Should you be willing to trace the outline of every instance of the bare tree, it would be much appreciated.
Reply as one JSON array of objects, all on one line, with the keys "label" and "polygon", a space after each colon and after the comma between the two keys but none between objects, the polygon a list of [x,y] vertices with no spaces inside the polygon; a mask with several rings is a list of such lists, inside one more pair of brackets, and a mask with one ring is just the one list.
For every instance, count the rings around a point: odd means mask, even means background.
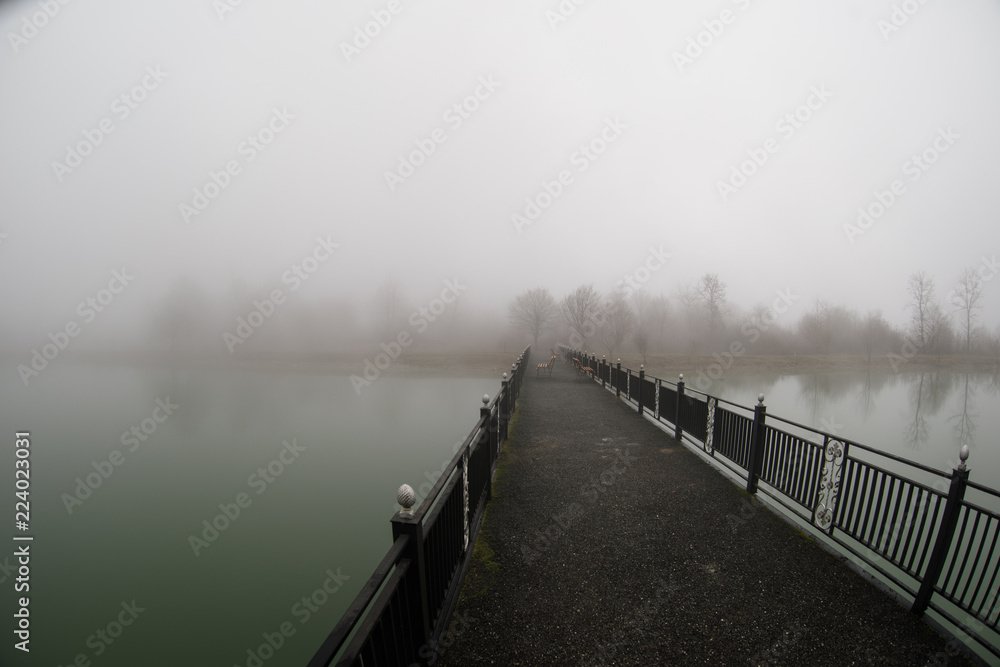
[{"label": "bare tree", "polygon": [[517,296],[510,305],[508,314],[511,324],[528,332],[532,337],[534,351],[538,349],[538,338],[554,323],[558,310],[557,304],[547,288],[534,288],[526,291]]},{"label": "bare tree", "polygon": [[571,330],[571,343],[575,345],[572,341],[572,337],[579,337],[581,347],[594,332],[602,320],[601,299],[600,293],[595,290],[592,285],[588,284],[579,287],[564,298],[561,307],[562,316]]},{"label": "bare tree", "polygon": [[610,294],[604,307],[605,320],[601,330],[601,339],[607,349],[609,357],[613,357],[615,348],[625,341],[635,325],[636,320],[627,298],[620,289]]},{"label": "bare tree", "polygon": [[629,296],[630,302],[639,325],[647,324],[651,316],[652,306],[654,299],[648,293],[640,289],[631,292]]},{"label": "bare tree", "polygon": [[810,342],[814,351],[828,354],[831,336],[830,317],[830,306],[828,302],[822,299],[817,299],[812,312],[804,314],[799,323],[799,332],[801,336]]},{"label": "bare tree", "polygon": [[715,273],[706,273],[702,277],[697,289],[697,294],[706,311],[709,328],[712,333],[718,330],[726,300],[726,286]]},{"label": "bare tree", "polygon": [[982,282],[977,270],[973,268],[968,268],[963,270],[950,300],[957,309],[961,316],[960,325],[960,331],[965,337],[965,351],[967,355],[971,350],[971,342],[975,326],[975,322],[980,306],[979,302],[982,296]]},{"label": "bare tree", "polygon": [[870,365],[873,351],[883,343],[889,327],[888,322],[885,321],[880,311],[874,310],[867,313],[862,323],[862,332],[867,359],[867,363]]},{"label": "bare tree", "polygon": [[667,297],[662,294],[652,300],[649,309],[649,319],[651,326],[654,322],[656,326],[655,335],[657,344],[656,348],[662,351],[665,343],[666,326],[669,319],[669,302]]},{"label": "bare tree", "polygon": [[955,337],[954,329],[948,316],[937,303],[932,302],[928,305],[925,315],[925,333],[926,351],[937,355],[939,362],[943,353],[947,351],[953,346]]},{"label": "bare tree", "polygon": [[377,302],[384,318],[384,323],[387,328],[391,328],[396,323],[401,303],[401,300],[397,283],[392,278],[388,278],[379,288],[377,294]]},{"label": "bare tree", "polygon": [[647,355],[649,348],[649,336],[646,330],[646,328],[640,325],[633,334],[632,341],[636,349],[641,354],[644,365],[647,361]]},{"label": "bare tree", "polygon": [[634,331],[632,337],[632,341],[638,351],[643,357],[643,363],[647,362],[646,357],[650,347],[650,336],[649,332],[656,316],[656,300],[643,290],[635,290],[630,294],[629,299],[634,315]]},{"label": "bare tree", "polygon": [[677,301],[681,304],[689,325],[694,324],[694,316],[698,302],[698,294],[696,288],[686,283],[682,283],[675,289]]},{"label": "bare tree", "polygon": [[930,311],[933,302],[934,290],[933,279],[926,275],[925,271],[920,271],[911,276],[908,283],[908,291],[910,295],[910,300],[908,307],[912,310],[911,325],[911,333],[923,350],[927,343]]}]

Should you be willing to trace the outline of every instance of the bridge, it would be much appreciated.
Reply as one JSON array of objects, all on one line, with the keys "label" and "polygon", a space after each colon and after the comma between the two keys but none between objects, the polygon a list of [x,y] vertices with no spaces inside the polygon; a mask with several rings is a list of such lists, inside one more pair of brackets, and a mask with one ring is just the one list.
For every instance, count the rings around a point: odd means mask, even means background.
[{"label": "bridge", "polygon": [[896,665],[1000,663],[1000,548],[1000,493],[970,480],[966,450],[959,465],[948,474],[767,413],[762,396],[753,408],[732,403],[656,378],[561,347],[565,359],[579,358],[586,372],[569,363],[556,363],[551,374],[537,376],[527,348],[502,381],[499,393],[485,403],[468,439],[425,500],[415,508],[412,489],[401,486],[389,552],[311,661],[310,666],[342,665],[867,664]]}]

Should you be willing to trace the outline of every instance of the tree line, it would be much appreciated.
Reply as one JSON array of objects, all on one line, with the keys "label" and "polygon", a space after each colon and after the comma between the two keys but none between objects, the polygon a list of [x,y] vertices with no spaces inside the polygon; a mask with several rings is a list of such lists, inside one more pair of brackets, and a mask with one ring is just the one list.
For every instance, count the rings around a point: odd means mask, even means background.
[{"label": "tree line", "polygon": [[528,289],[514,297],[508,307],[508,319],[514,329],[531,338],[535,350],[543,341],[559,341],[609,358],[626,351],[640,354],[644,360],[649,353],[712,353],[738,342],[754,354],[857,354],[867,358],[899,352],[906,346],[926,355],[958,354],[1000,356],[1000,324],[990,329],[981,321],[985,275],[981,266],[963,270],[953,288],[941,299],[934,279],[922,270],[910,276],[905,285],[907,323],[891,324],[878,309],[862,313],[820,298],[809,305],[800,303],[794,294],[778,292],[776,298],[746,310],[735,307],[727,300],[727,286],[716,273],[705,273],[696,283],[679,285],[669,294],[652,294],[640,288],[616,288],[602,295],[592,284],[581,285],[558,300],[545,286]]}]

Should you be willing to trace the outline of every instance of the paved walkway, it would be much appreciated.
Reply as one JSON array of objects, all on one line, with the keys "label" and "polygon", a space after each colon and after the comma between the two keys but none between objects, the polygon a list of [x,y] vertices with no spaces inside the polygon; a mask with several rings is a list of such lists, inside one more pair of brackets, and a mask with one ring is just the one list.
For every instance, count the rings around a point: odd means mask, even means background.
[{"label": "paved walkway", "polygon": [[468,574],[442,660],[447,665],[876,665],[972,664],[944,653],[946,641],[904,607],[737,488],[728,479],[591,380],[577,379],[573,370],[559,361],[552,378],[527,376],[477,548],[477,557]]}]

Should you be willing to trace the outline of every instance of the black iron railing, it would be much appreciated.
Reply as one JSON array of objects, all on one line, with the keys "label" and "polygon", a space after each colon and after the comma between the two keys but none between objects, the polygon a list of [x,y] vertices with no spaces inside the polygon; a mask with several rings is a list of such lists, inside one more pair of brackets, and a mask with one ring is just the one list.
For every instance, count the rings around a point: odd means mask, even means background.
[{"label": "black iron railing", "polygon": [[392,518],[393,545],[309,663],[310,667],[344,666],[407,665],[434,656],[454,610],[487,502],[490,498],[497,460],[517,401],[530,354],[530,345],[512,366],[510,374],[504,373],[500,392],[490,400],[486,397],[477,422],[452,460],[419,507],[413,508],[412,489],[399,489],[404,509]]},{"label": "black iron railing", "polygon": [[[634,405],[639,413],[672,426],[675,438],[701,451],[744,480],[748,493],[760,492],[792,513],[804,526],[830,539],[834,546],[853,555],[867,567],[881,574],[911,598],[911,609],[920,616],[930,608],[1000,658],[1000,512],[1000,491],[970,481],[966,463],[968,448],[963,448],[960,464],[949,474],[839,436],[766,413],[761,394],[757,406],[747,407],[685,387],[682,374],[676,383],[646,376],[642,368],[639,373],[573,349],[570,354],[589,361],[595,381]],[[970,491],[978,502],[965,498]]]}]

